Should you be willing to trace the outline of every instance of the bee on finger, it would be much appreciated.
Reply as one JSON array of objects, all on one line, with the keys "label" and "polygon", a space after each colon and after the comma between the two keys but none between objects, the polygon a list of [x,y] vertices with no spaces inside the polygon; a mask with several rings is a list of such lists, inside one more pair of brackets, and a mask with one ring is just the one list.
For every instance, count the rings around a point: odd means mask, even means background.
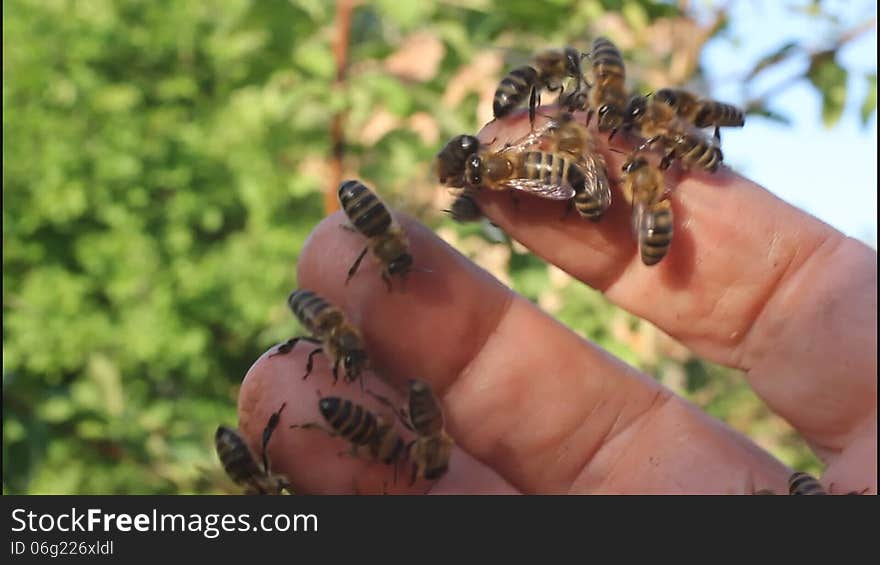
[{"label": "bee on finger", "polygon": [[441,405],[427,382],[417,379],[409,381],[407,407],[398,410],[385,398],[369,391],[367,392],[394,410],[404,427],[415,433],[417,438],[407,445],[408,460],[412,463],[411,486],[419,477],[431,481],[437,480],[448,472],[449,462],[455,442],[446,432]]},{"label": "bee on finger", "polygon": [[354,276],[367,252],[371,251],[382,267],[381,277],[391,291],[391,276],[405,277],[412,270],[413,257],[409,252],[408,241],[405,232],[394,220],[388,208],[374,192],[357,180],[346,180],[341,183],[337,193],[341,207],[351,222],[355,230],[368,238],[368,244],[363,250],[349,269],[346,284]]},{"label": "bee on finger", "polygon": [[[558,121],[550,120],[547,125],[507,144],[499,150],[490,150],[480,145],[476,137],[458,136],[450,140],[438,156],[438,176],[450,186],[458,185],[471,192],[483,189],[497,191],[523,191],[542,198],[569,201],[574,200],[580,214],[596,220],[610,204],[610,192],[603,160],[587,141],[562,138],[572,130],[568,126],[573,120]],[[551,148],[546,151],[540,147],[549,141]],[[554,139],[558,134],[561,140],[557,147]],[[578,131],[573,137],[582,133]]]},{"label": "bee on finger", "polygon": [[626,73],[624,61],[620,51],[615,44],[605,37],[599,37],[594,40],[589,56],[591,62],[592,82],[589,92],[589,107],[585,124],[589,124],[594,113],[597,117],[599,132],[610,132],[610,140],[624,124],[624,112],[627,101],[627,94],[625,86]]},{"label": "bee on finger", "polygon": [[827,494],[824,488],[816,478],[804,472],[794,472],[790,477],[788,482],[790,495],[825,495]]},{"label": "bee on finger", "polygon": [[574,79],[575,85],[572,92],[580,92],[582,88],[583,76],[581,68],[581,61],[585,56],[571,46],[560,50],[547,50],[535,55],[530,63],[514,69],[502,79],[495,93],[493,101],[493,113],[496,120],[507,115],[528,98],[530,127],[534,128],[536,108],[540,105],[540,91],[545,90],[552,92],[560,92],[560,100],[564,100],[564,82],[568,79]]},{"label": "bee on finger", "polygon": [[720,145],[720,127],[743,127],[745,120],[743,110],[733,105],[700,97],[684,89],[665,88],[654,92],[653,97],[657,100],[671,107],[677,115],[696,127],[701,128],[714,127],[714,140]]},{"label": "bee on finger", "polygon": [[550,121],[545,129],[552,151],[571,156],[584,174],[585,182],[575,186],[575,195],[571,203],[581,216],[594,221],[598,221],[611,204],[612,194],[604,157],[598,151],[592,136],[586,126],[576,121],[570,112],[562,112],[558,117]]},{"label": "bee on finger", "polygon": [[657,265],[667,253],[671,244],[673,235],[673,214],[670,202],[666,199],[662,173],[651,165],[643,155],[635,154],[625,162],[622,168],[624,174],[623,191],[625,198],[632,206],[632,228],[639,245],[640,255],[643,263],[648,266]]},{"label": "bee on finger", "polygon": [[289,490],[289,483],[285,477],[271,473],[267,449],[269,441],[280,421],[280,415],[286,405],[284,402],[279,410],[271,415],[262,434],[262,464],[252,453],[243,437],[235,430],[222,425],[217,428],[215,435],[215,449],[219,459],[227,475],[237,484],[245,487],[245,494],[262,494],[277,495]]},{"label": "bee on finger", "polygon": [[312,372],[314,356],[323,351],[331,361],[334,384],[338,381],[340,365],[345,370],[345,382],[352,382],[360,377],[363,388],[363,380],[362,373],[369,365],[364,342],[359,330],[348,321],[343,312],[312,291],[298,288],[290,294],[286,302],[295,316],[311,335],[292,338],[280,346],[271,356],[289,353],[299,341],[306,341],[318,345],[308,356],[304,380]]},{"label": "bee on finger", "polygon": [[396,430],[393,417],[387,418],[372,412],[366,408],[347,399],[336,397],[320,397],[318,403],[319,410],[329,429],[315,422],[291,425],[290,428],[318,429],[334,437],[341,437],[350,443],[350,450],[347,454],[359,458],[361,450],[365,450],[370,459],[386,464],[394,466],[396,483],[398,464],[403,461],[406,455],[405,443]]},{"label": "bee on finger", "polygon": [[699,130],[676,114],[675,109],[653,96],[644,96],[638,95],[630,98],[624,113],[625,118],[624,127],[637,133],[646,139],[635,151],[643,151],[659,143],[664,149],[665,153],[660,163],[661,170],[667,169],[675,159],[687,169],[695,168],[712,172],[716,171],[723,161],[723,155],[719,147]]}]

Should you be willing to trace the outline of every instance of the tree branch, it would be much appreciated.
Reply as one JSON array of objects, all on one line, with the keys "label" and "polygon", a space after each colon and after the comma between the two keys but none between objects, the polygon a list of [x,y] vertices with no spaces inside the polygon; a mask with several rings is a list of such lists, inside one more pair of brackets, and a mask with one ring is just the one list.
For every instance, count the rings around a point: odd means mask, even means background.
[{"label": "tree branch", "polygon": [[[339,209],[338,200],[336,196],[337,189],[342,180],[344,166],[343,162],[345,149],[344,127],[346,111],[341,109],[333,116],[330,126],[330,136],[332,145],[328,181],[324,196],[324,204],[325,214],[328,215]],[[333,50],[336,68],[336,75],[333,87],[334,91],[339,92],[344,91],[348,61],[348,50],[353,4],[353,0],[337,0],[335,22],[336,34],[333,45]]]}]

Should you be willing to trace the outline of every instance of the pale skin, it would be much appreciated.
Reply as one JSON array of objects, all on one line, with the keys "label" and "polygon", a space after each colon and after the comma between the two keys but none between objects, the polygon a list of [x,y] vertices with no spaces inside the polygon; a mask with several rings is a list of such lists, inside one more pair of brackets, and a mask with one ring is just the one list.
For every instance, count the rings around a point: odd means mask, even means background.
[{"label": "pale skin", "polygon": [[[375,264],[365,263],[359,276],[345,284],[346,273],[364,240],[338,227],[345,219],[337,214],[318,224],[306,243],[297,266],[299,286],[314,290],[342,308],[364,334],[371,360],[380,371],[367,374],[366,388],[402,404],[407,379],[417,377],[430,382],[444,406],[447,432],[456,440],[448,474],[434,484],[419,480],[411,487],[405,470],[395,485],[392,467],[339,455],[348,445],[321,432],[289,429],[288,425],[320,420],[316,392],[347,397],[384,414],[388,410],[352,385],[332,385],[329,363],[318,357],[309,380],[299,378],[311,347],[300,345],[287,355],[261,356],[246,374],[238,401],[241,429],[255,446],[269,417],[285,400],[288,405],[269,447],[273,472],[286,474],[298,493],[419,493],[750,494],[762,488],[785,494],[791,470],[749,439],[570,330],[503,285],[414,220],[397,215],[410,240],[414,264],[432,272],[412,274],[389,293]],[[715,174],[682,174],[671,198],[675,216],[675,234],[669,254],[654,268],[642,265],[629,228],[629,208],[615,189],[613,205],[597,225],[572,213],[563,219],[564,204],[523,195],[516,206],[507,194],[479,194],[479,204],[492,221],[539,256],[599,291],[610,301],[661,328],[703,358],[737,369],[763,401],[797,430],[827,466],[821,482],[835,493],[877,489],[877,252],[844,235],[724,167]],[[487,125],[478,137],[499,145],[529,132],[527,110]],[[625,155],[605,150],[610,176],[618,178]],[[633,142],[621,139],[617,149],[631,148]],[[672,187],[676,174],[668,172],[667,183]]]}]

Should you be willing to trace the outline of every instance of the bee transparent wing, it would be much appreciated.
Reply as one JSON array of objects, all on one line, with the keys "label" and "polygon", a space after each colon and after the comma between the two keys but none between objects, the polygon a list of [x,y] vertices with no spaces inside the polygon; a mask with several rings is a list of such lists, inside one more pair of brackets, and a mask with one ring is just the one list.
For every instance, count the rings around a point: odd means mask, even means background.
[{"label": "bee transparent wing", "polygon": [[524,151],[537,144],[542,142],[552,131],[556,126],[554,121],[550,120],[540,128],[521,137],[505,144],[498,152],[502,153],[510,151]]},{"label": "bee transparent wing", "polygon": [[543,198],[557,200],[569,200],[575,196],[575,191],[573,187],[567,183],[563,184],[551,184],[540,180],[534,179],[516,178],[504,182],[503,186],[510,189],[519,190],[530,193]]},{"label": "bee transparent wing", "polygon": [[612,196],[611,188],[604,162],[591,156],[587,155],[582,159],[581,166],[586,178],[585,188],[600,205],[603,212],[609,208],[611,204]]},{"label": "bee transparent wing", "polygon": [[639,244],[641,246],[644,236],[644,225],[648,206],[645,202],[637,201],[633,203],[631,218],[631,228],[633,237]]}]

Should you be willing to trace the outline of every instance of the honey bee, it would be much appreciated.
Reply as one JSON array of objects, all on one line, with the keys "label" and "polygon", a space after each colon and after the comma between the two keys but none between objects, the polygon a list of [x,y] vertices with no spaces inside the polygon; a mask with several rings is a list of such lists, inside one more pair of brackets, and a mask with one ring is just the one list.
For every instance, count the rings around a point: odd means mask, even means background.
[{"label": "honey bee", "polygon": [[256,459],[243,438],[238,432],[223,425],[218,426],[215,435],[215,447],[217,455],[227,474],[235,483],[245,487],[245,494],[266,494],[277,495],[290,488],[285,476],[271,474],[267,451],[267,447],[272,435],[280,420],[280,415],[286,405],[284,402],[280,409],[271,415],[262,433],[262,465]]},{"label": "honey bee", "polygon": [[632,203],[632,228],[639,245],[642,262],[649,267],[659,263],[666,254],[671,244],[673,233],[673,215],[670,202],[666,199],[662,173],[649,165],[645,157],[635,154],[623,165],[624,181],[623,192],[628,202]]},{"label": "honey bee", "polygon": [[450,214],[453,220],[459,223],[465,223],[478,221],[484,216],[472,193],[468,191],[463,191],[455,197],[449,210],[443,210]]},{"label": "honey bee", "polygon": [[411,486],[419,477],[431,481],[437,480],[447,472],[454,441],[445,431],[444,420],[440,404],[428,383],[417,378],[409,381],[408,403],[407,408],[396,410],[388,399],[367,391],[372,395],[395,411],[404,427],[414,432],[418,437],[407,446],[408,458],[412,463]]},{"label": "honey bee", "polygon": [[338,380],[338,371],[341,364],[345,370],[345,382],[351,382],[360,377],[363,387],[362,372],[369,364],[362,336],[357,328],[350,324],[342,312],[312,291],[303,289],[292,291],[287,300],[287,304],[297,319],[312,335],[292,338],[279,346],[270,356],[289,353],[300,340],[320,345],[308,355],[304,379],[308,377],[312,370],[314,356],[318,353],[324,351],[333,364],[334,385]]},{"label": "honey bee", "polygon": [[502,79],[495,93],[493,101],[493,114],[496,119],[504,117],[523,102],[528,97],[530,126],[534,126],[535,112],[540,103],[540,91],[545,89],[551,92],[564,92],[564,80],[572,77],[575,81],[574,92],[580,92],[583,79],[581,68],[581,61],[585,56],[572,47],[567,47],[562,50],[548,50],[537,54],[530,63],[516,68]]},{"label": "honey bee", "polygon": [[676,114],[675,109],[652,96],[633,96],[626,105],[624,128],[637,130],[641,136],[647,138],[637,149],[638,152],[648,148],[659,142],[664,146],[666,151],[660,163],[660,168],[665,171],[674,160],[678,160],[687,168],[697,168],[712,172],[716,171],[724,159],[721,149],[690,124]]},{"label": "honey bee", "polygon": [[412,484],[416,477],[422,477],[428,480],[437,480],[447,472],[454,440],[445,432],[443,416],[440,403],[427,383],[421,380],[411,380],[409,389],[409,414],[411,426],[419,436],[412,444],[409,450],[409,457],[413,464]]},{"label": "honey bee", "polygon": [[733,105],[699,97],[689,91],[682,89],[665,88],[655,92],[652,97],[666,104],[674,109],[676,114],[698,128],[714,127],[714,137],[717,143],[720,143],[720,127],[744,127],[745,116],[741,109]]},{"label": "honey bee", "polygon": [[627,95],[625,87],[625,66],[623,58],[617,46],[605,37],[599,37],[594,40],[589,57],[591,61],[593,82],[590,86],[589,95],[589,108],[586,121],[588,126],[594,112],[597,116],[599,132],[610,131],[609,140],[613,137],[624,123],[624,112],[627,101]]},{"label": "honey bee", "polygon": [[827,494],[824,488],[817,479],[804,472],[794,472],[790,477],[788,482],[790,495],[825,495]]},{"label": "honey bee", "polygon": [[358,458],[360,449],[365,448],[371,458],[384,464],[394,465],[396,478],[398,463],[406,456],[406,443],[395,430],[393,418],[384,418],[349,400],[337,397],[321,397],[318,403],[319,410],[323,418],[330,427],[329,429],[317,423],[295,424],[289,428],[318,429],[334,437],[341,437],[351,443],[351,450],[347,453]]},{"label": "honey bee", "polygon": [[367,252],[371,249],[373,254],[383,266],[381,277],[391,291],[391,277],[395,275],[405,277],[412,269],[413,258],[409,252],[409,247],[405,232],[393,219],[388,209],[378,196],[358,180],[346,180],[341,183],[338,192],[340,205],[354,227],[354,230],[368,238],[368,244],[363,250],[349,269],[346,284],[354,276]]},{"label": "honey bee", "polygon": [[572,203],[580,215],[593,221],[598,221],[611,204],[611,190],[604,158],[597,150],[588,129],[576,121],[570,112],[562,112],[555,120],[551,120],[546,127],[547,135],[554,150],[572,156],[584,174],[586,182],[575,186],[575,195]]}]

